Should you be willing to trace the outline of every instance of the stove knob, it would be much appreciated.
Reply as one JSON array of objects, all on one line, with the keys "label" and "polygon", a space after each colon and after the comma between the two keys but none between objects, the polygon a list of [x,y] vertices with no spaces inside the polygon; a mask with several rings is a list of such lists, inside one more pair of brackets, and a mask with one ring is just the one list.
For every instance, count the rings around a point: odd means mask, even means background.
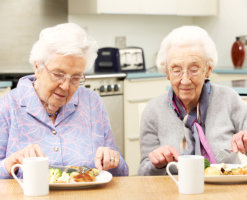
[{"label": "stove knob", "polygon": [[100,85],[99,91],[101,92],[105,92],[105,86],[103,84],[101,87]]},{"label": "stove knob", "polygon": [[120,85],[116,84],[114,86],[114,91],[118,91],[119,90],[119,86]]},{"label": "stove knob", "polygon": [[107,91],[110,92],[112,91],[112,86],[110,85],[107,86]]}]

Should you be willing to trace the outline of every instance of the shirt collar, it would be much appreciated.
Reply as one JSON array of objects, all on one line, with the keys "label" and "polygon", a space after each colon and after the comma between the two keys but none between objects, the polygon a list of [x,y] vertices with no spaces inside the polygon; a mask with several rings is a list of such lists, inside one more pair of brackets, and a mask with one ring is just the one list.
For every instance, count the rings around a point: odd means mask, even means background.
[{"label": "shirt collar", "polygon": [[[44,122],[50,121],[46,111],[45,110],[41,102],[34,89],[33,84],[35,77],[34,75],[27,75],[29,76],[22,77],[19,81],[17,87],[18,99],[20,103],[21,107],[26,107],[26,111],[33,116]],[[76,108],[79,103],[79,97],[78,90],[77,90],[68,103],[61,107],[59,114],[57,118],[56,123],[55,125],[59,123],[66,118],[75,111]]]}]

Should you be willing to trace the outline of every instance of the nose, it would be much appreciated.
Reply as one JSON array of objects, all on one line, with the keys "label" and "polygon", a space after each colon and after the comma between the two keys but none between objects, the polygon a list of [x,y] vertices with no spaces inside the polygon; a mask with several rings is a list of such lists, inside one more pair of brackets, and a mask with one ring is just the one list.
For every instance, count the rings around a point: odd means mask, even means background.
[{"label": "nose", "polygon": [[70,78],[66,78],[63,82],[61,82],[60,86],[63,90],[67,91],[69,89],[70,85]]},{"label": "nose", "polygon": [[191,80],[189,74],[186,72],[188,71],[184,71],[183,75],[182,73],[181,82],[183,84],[190,84],[191,82]]}]

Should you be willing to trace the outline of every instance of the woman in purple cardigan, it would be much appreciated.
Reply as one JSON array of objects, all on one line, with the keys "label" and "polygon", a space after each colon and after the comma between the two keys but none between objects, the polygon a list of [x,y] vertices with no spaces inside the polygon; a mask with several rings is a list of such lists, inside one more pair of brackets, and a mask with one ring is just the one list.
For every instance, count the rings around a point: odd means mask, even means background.
[{"label": "woman in purple cardigan", "polygon": [[[12,90],[0,100],[0,178],[11,178],[10,171],[12,166],[17,163],[22,163],[23,159],[27,157],[36,157],[45,156],[49,158],[49,165],[70,165],[79,166],[84,165],[110,171],[114,176],[128,175],[128,167],[119,152],[114,141],[112,132],[109,121],[103,101],[96,93],[83,87],[79,87],[79,83],[85,80],[84,71],[91,67],[96,57],[97,48],[96,41],[89,37],[77,24],[67,23],[44,29],[41,31],[39,39],[33,46],[30,57],[30,62],[33,66],[35,74],[21,78],[16,89]],[[23,176],[20,169],[17,176]]]}]

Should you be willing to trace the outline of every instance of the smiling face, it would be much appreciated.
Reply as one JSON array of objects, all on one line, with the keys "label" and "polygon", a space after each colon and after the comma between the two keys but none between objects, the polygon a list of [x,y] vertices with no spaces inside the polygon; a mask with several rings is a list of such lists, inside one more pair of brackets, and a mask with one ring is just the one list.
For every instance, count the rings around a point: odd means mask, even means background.
[{"label": "smiling face", "polygon": [[48,113],[54,113],[59,110],[59,108],[65,105],[71,98],[77,89],[79,85],[74,85],[70,83],[70,79],[68,78],[64,81],[58,81],[54,80],[54,77],[52,73],[65,74],[70,76],[77,77],[83,75],[84,69],[86,64],[85,59],[77,57],[70,55],[64,56],[56,54],[50,61],[46,66],[40,69],[36,64],[35,69],[35,74],[36,78],[35,85],[35,89],[39,97],[45,108]]},{"label": "smiling face", "polygon": [[176,95],[183,103],[186,109],[187,113],[194,107],[196,106],[199,100],[205,78],[209,77],[212,70],[212,66],[207,66],[207,62],[204,60],[205,56],[202,51],[199,45],[195,46],[191,46],[187,45],[188,46],[180,46],[172,47],[169,52],[167,59],[167,66],[166,70],[167,76],[171,83],[173,89]]}]

